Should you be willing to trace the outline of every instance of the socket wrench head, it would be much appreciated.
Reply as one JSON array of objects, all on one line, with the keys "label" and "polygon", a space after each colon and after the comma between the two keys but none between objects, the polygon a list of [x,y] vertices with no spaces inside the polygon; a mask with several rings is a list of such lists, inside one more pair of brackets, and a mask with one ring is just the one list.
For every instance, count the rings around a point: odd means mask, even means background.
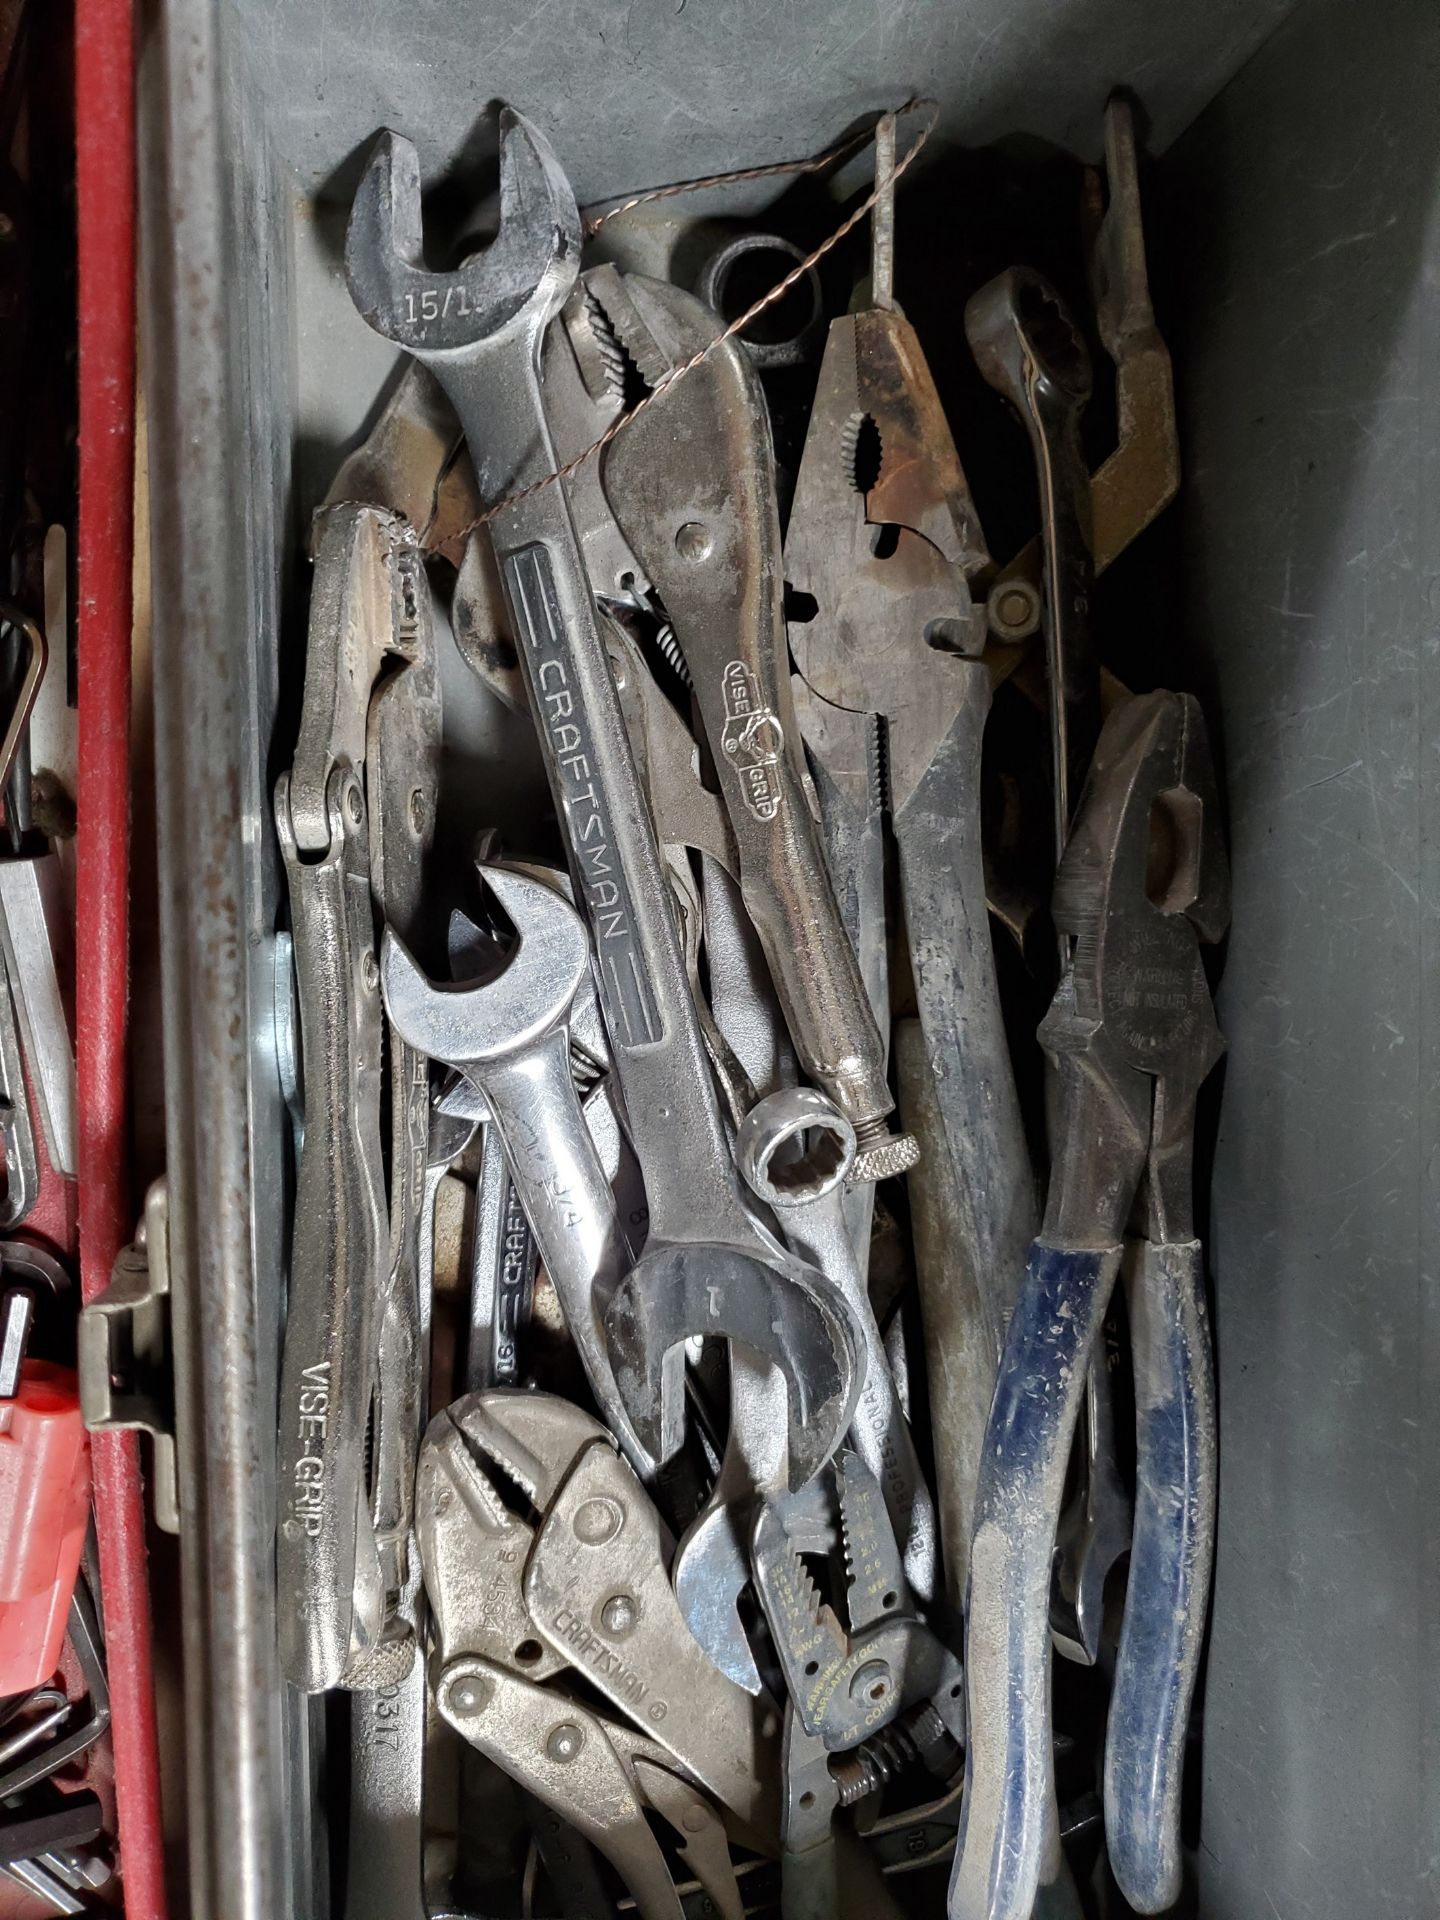
[{"label": "socket wrench head", "polygon": [[798,1206],[817,1200],[841,1184],[855,1163],[856,1131],[834,1103],[811,1087],[788,1087],[764,1097],[749,1110],[737,1131],[736,1160],[746,1181],[759,1198],[775,1207]]}]

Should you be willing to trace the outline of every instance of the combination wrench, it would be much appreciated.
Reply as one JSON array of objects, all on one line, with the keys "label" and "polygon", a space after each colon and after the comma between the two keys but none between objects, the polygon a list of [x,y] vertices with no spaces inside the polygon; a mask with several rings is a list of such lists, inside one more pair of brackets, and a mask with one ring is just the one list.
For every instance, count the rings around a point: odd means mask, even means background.
[{"label": "combination wrench", "polygon": [[413,145],[390,132],[380,136],[358,189],[347,234],[345,267],[353,299],[370,326],[433,367],[464,427],[528,681],[549,777],[566,831],[577,891],[595,935],[597,987],[651,1208],[647,1247],[610,1302],[607,1326],[616,1367],[640,1441],[658,1458],[669,1459],[684,1439],[683,1343],[699,1331],[751,1341],[788,1320],[808,1322],[830,1361],[825,1388],[810,1395],[812,1419],[797,1425],[792,1403],[793,1473],[807,1479],[828,1456],[849,1424],[860,1374],[854,1333],[813,1268],[791,1257],[745,1201],[734,1171],[673,921],[671,901],[613,683],[605,641],[552,441],[539,369],[543,334],[571,291],[580,265],[580,220],[572,191],[544,137],[510,109],[501,112],[500,225],[493,243],[449,274],[424,268],[419,165]]}]

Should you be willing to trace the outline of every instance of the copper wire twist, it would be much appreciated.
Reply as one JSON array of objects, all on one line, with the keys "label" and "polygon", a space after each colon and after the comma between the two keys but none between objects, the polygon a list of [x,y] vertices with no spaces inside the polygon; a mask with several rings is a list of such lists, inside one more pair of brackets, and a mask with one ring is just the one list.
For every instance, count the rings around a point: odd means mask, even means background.
[{"label": "copper wire twist", "polygon": [[[663,376],[635,405],[619,415],[596,440],[563,465],[501,499],[448,536],[447,543],[464,539],[514,505],[571,476],[606,447],[646,409],[779,300],[855,228],[912,164],[935,127],[939,109],[937,100],[913,97],[896,110],[895,119],[922,110],[927,118],[907,151],[832,233],[709,342]],[[655,200],[715,186],[771,176],[814,172],[873,141],[874,131],[851,136],[811,158],[706,176],[636,194],[586,223],[586,234],[594,234],[607,220]],[[430,529],[427,525],[424,540],[427,545]]]}]

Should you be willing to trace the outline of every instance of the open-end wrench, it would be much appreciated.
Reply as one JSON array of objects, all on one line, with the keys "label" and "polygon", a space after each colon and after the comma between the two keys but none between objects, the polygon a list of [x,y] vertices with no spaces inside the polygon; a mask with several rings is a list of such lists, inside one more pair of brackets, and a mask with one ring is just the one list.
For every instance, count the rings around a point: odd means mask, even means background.
[{"label": "open-end wrench", "polygon": [[500,227],[492,244],[449,274],[424,267],[419,168],[414,146],[390,133],[380,137],[357,192],[346,243],[347,278],[358,309],[374,328],[432,366],[465,428],[526,673],[551,783],[565,826],[579,897],[595,931],[598,988],[651,1211],[646,1252],[610,1302],[611,1344],[636,1397],[630,1406],[642,1443],[667,1458],[683,1439],[680,1342],[706,1330],[749,1341],[790,1317],[811,1324],[830,1361],[824,1386],[807,1395],[811,1419],[799,1421],[793,1470],[807,1476],[828,1456],[848,1424],[859,1379],[853,1334],[827,1302],[821,1277],[789,1255],[745,1203],[734,1171],[672,917],[669,894],[611,676],[607,650],[564,485],[552,479],[557,467],[540,378],[540,344],[579,272],[580,222],[574,196],[548,145],[534,128],[507,108],[501,115]]},{"label": "open-end wrench", "polygon": [[615,1384],[603,1332],[603,1311],[630,1262],[628,1245],[617,1218],[612,1191],[590,1135],[572,1078],[568,1015],[589,966],[589,939],[576,910],[553,889],[525,874],[497,867],[479,870],[520,936],[502,971],[490,981],[455,986],[428,982],[395,932],[387,928],[382,954],[382,980],[386,1006],[393,1028],[419,1050],[461,1072],[476,1085],[485,1099],[595,1399],[638,1472],[650,1478],[655,1462],[633,1431]]}]

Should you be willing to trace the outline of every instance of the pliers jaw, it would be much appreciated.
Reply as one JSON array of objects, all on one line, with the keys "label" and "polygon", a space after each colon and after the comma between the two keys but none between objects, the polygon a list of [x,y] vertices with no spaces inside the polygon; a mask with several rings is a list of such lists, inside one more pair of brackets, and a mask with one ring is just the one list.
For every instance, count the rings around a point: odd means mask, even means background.
[{"label": "pliers jaw", "polygon": [[1201,954],[1201,943],[1218,940],[1229,921],[1229,883],[1214,778],[1199,705],[1192,696],[1161,692],[1135,698],[1111,716],[1100,741],[1056,881],[1053,911],[1057,930],[1073,942],[1072,960],[1039,1033],[1051,1067],[1051,1137],[1057,1144],[1044,1235],[1056,1244],[1106,1246],[1118,1243],[1143,1180],[1156,1238],[1190,1238],[1190,1136],[1197,1090],[1224,1051]]},{"label": "pliers jaw", "polygon": [[503,1484],[519,1492],[536,1512],[544,1512],[585,1447],[608,1438],[607,1429],[580,1409],[549,1397],[479,1393],[466,1396],[433,1418],[422,1446],[417,1480],[416,1527],[434,1630],[436,1683],[454,1657],[465,1654],[518,1663],[529,1679],[542,1680],[566,1663],[537,1639],[522,1589],[525,1565],[537,1527],[513,1509],[518,1504]]},{"label": "pliers jaw", "polygon": [[978,657],[984,642],[984,608],[972,601],[969,584],[990,562],[957,452],[916,336],[899,314],[874,310],[842,317],[830,327],[786,539],[785,568],[794,610],[813,602],[813,612],[789,622],[791,649],[805,686],[833,707],[885,716],[888,734],[890,805],[901,811],[950,730],[964,692],[947,671],[946,655]]}]

